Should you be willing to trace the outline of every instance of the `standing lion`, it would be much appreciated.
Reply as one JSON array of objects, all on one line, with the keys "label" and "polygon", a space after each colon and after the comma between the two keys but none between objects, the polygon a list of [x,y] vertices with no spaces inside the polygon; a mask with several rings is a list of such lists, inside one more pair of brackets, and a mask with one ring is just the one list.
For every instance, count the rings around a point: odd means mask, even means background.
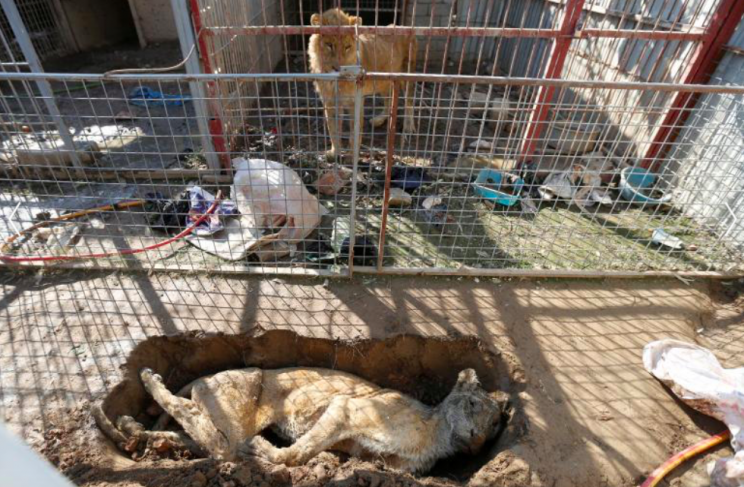
[{"label": "standing lion", "polygon": [[[335,34],[329,35],[313,34],[310,39],[308,49],[311,73],[325,73],[337,71],[344,65],[361,65],[365,71],[390,72],[411,72],[415,69],[416,61],[417,42],[414,36],[406,36],[363,34],[359,35],[359,52],[357,53],[356,35],[350,34]],[[345,109],[351,116],[351,133],[354,133],[353,109],[356,85],[355,81],[316,81],[315,86],[324,105],[325,117],[331,139],[332,148],[326,153],[329,159],[335,158],[342,148],[340,134],[342,123],[341,117]],[[393,93],[393,81],[373,80],[364,81],[361,87],[363,96],[376,95],[384,95],[384,112],[371,120],[373,126],[380,127],[386,122]],[[311,18],[312,25],[346,26],[361,25],[361,18],[347,14],[340,9],[334,8],[320,14],[313,14]],[[413,83],[405,83],[405,109],[404,132],[409,133],[416,131],[413,116],[412,96]]]}]

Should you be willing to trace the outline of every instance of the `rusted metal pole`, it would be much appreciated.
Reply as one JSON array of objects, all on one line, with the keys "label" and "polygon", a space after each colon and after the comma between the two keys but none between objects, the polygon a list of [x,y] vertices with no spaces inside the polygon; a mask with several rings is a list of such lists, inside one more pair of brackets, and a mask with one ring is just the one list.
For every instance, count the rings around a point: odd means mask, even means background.
[{"label": "rusted metal pole", "polygon": [[662,31],[623,29],[583,29],[577,32],[564,33],[563,29],[516,28],[506,27],[449,27],[427,26],[359,26],[358,28],[342,26],[267,26],[219,27],[203,27],[204,36],[247,36],[333,34],[339,35],[352,32],[405,36],[415,35],[421,37],[489,37],[512,38],[554,38],[561,39],[574,36],[581,38],[597,37],[610,38],[626,38],[652,40],[683,40],[692,41],[702,39],[705,35],[701,33],[678,31]]},{"label": "rusted metal pole", "polygon": [[401,26],[309,26],[254,26],[232,27],[205,27],[203,31],[205,36],[228,36],[245,35],[252,36],[275,35],[309,35],[314,34],[339,35],[355,33],[376,33],[382,35],[410,36],[414,35],[424,37],[443,36],[458,37],[476,37],[489,36],[493,37],[542,38],[552,38],[560,36],[559,31],[548,29],[529,29],[492,27],[473,27]]},{"label": "rusted metal pole", "polygon": [[[560,78],[567,56],[584,4],[585,0],[568,0],[565,7],[565,11],[560,31],[560,36],[556,37],[544,78]],[[525,162],[529,160],[535,152],[538,140],[544,129],[549,110],[549,104],[555,92],[555,88],[548,86],[541,86],[538,91],[536,102],[527,130],[520,157],[520,161]]]},{"label": "rusted metal pole", "polygon": [[351,194],[350,221],[349,244],[348,275],[349,278],[353,277],[354,269],[354,250],[356,242],[356,211],[358,176],[358,171],[361,143],[361,127],[363,120],[362,116],[364,101],[363,92],[364,74],[362,70],[356,66],[350,66],[356,78],[355,87],[354,126],[352,151],[353,163],[352,169]]},{"label": "rusted metal pole", "polygon": [[[694,55],[682,82],[686,84],[704,84],[709,80],[712,69],[717,62],[724,47],[730,39],[744,14],[744,1],[738,0],[722,0],[705,32],[703,40],[698,45]],[[642,163],[642,167],[649,168],[657,163],[659,158],[663,157],[670,145],[676,137],[678,130],[684,123],[697,99],[697,94],[689,92],[679,92],[674,98],[666,115],[660,125]]]},{"label": "rusted metal pole", "polygon": [[[216,102],[218,95],[218,90],[214,81],[207,81],[207,87],[210,100],[208,104],[210,108],[210,118],[208,122],[209,130],[212,137],[214,149],[217,154],[223,169],[228,170],[231,168],[231,163],[226,142],[220,109]],[[206,34],[202,23],[198,0],[190,0],[192,21],[194,29],[197,35],[198,52],[202,63],[203,69],[206,74],[213,74],[209,53],[208,43],[206,41]]]},{"label": "rusted metal pole", "polygon": [[637,40],[641,39],[646,40],[670,40],[696,41],[704,39],[704,34],[678,31],[648,31],[629,29],[593,29],[589,28],[579,30],[575,35],[576,38],[621,38]]},{"label": "rusted metal pole", "polygon": [[382,269],[384,256],[387,220],[389,209],[389,201],[392,169],[394,162],[393,158],[395,146],[398,104],[399,88],[399,83],[394,82],[388,125],[385,181],[384,186],[383,207],[379,238],[377,264],[378,271]]}]

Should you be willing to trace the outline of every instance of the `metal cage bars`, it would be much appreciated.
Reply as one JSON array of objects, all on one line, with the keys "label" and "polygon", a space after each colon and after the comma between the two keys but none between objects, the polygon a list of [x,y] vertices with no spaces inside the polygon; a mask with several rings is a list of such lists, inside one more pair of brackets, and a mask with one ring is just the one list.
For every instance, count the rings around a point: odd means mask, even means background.
[{"label": "metal cage bars", "polygon": [[[489,38],[550,39],[553,43],[542,77],[547,78],[563,77],[563,71],[573,40],[624,39],[656,41],[686,41],[698,44],[685,74],[679,77],[679,83],[702,84],[707,80],[711,64],[731,36],[744,11],[742,4],[733,0],[720,0],[710,19],[696,11],[696,17],[704,18],[707,25],[703,26],[658,20],[652,23],[646,22],[647,29],[639,28],[644,25],[642,16],[630,14],[626,11],[614,12],[590,0],[549,0],[562,8],[562,19],[559,28],[536,28],[434,26],[432,21],[429,26],[366,26],[344,27],[300,25],[268,25],[264,14],[264,25],[207,25],[202,17],[201,8],[214,9],[216,2],[203,2],[210,7],[203,7],[200,0],[189,0],[192,21],[198,40],[203,69],[206,74],[231,72],[216,64],[215,53],[209,42],[209,38],[249,36],[257,37],[277,35],[285,37],[292,35],[362,33],[385,35],[414,35],[426,38],[436,37],[484,39]],[[519,159],[528,162],[533,155],[549,114],[548,104],[555,92],[548,87],[540,87],[535,100]],[[683,108],[691,103],[691,97],[681,94],[669,102],[669,110],[646,153],[643,166],[648,168],[661,149],[673,141],[667,127],[676,125],[674,120],[688,112]],[[580,16],[593,13],[606,16],[611,15],[637,22],[636,29],[598,29],[580,25]],[[227,149],[225,129],[220,107],[213,107],[211,125],[215,146]],[[187,8],[187,3],[173,0],[173,7],[177,14]],[[285,1],[279,1],[282,21],[286,22],[290,16],[285,13]],[[259,20],[267,5],[262,1],[260,11],[253,17]],[[222,23],[230,23],[229,15],[221,14]],[[407,13],[410,2],[406,0],[402,12]],[[222,158],[222,166],[226,168],[229,162]],[[472,0],[468,5],[468,22],[472,4]],[[416,7],[416,0],[413,0],[413,11]],[[687,0],[681,9],[687,8]]]},{"label": "metal cage bars", "polygon": [[[611,89],[629,92],[644,90],[656,93],[666,93],[727,94],[739,96],[744,95],[744,87],[735,86],[679,85],[666,83],[640,83],[562,80],[558,79],[543,80],[480,76],[420,74],[366,73],[360,72],[357,79],[411,81],[427,83],[505,87],[509,89],[545,86],[560,89]],[[182,84],[215,82],[232,80],[253,83],[264,82],[275,83],[325,81],[338,81],[338,75],[279,74],[271,75],[154,75],[150,76],[132,75],[109,76],[75,75],[57,75],[14,73],[5,73],[0,78],[6,81],[37,82],[41,80],[69,83],[75,81],[102,83],[155,83],[159,86],[169,82]],[[395,272],[408,273],[413,272],[452,273],[494,275],[515,275],[522,272],[526,275],[542,272],[546,275],[573,275],[578,271],[570,270],[538,271],[508,269],[473,269],[467,266],[457,269],[443,269],[435,265],[430,270],[383,265],[386,255],[385,239],[388,228],[386,217],[389,207],[390,170],[393,159],[393,150],[386,154],[383,207],[381,212],[384,222],[379,229],[379,246],[376,266],[355,266],[352,251],[346,273],[358,272]],[[361,144],[361,133],[358,129],[354,136],[352,173],[357,174],[359,167],[359,152]],[[353,180],[352,187],[350,217],[355,221],[354,213],[358,208],[357,181]],[[112,171],[90,168],[85,171],[87,175],[81,182],[95,182],[97,173]],[[392,121],[388,127],[388,147],[394,147],[396,134]],[[199,269],[198,261],[174,266],[178,268]],[[355,117],[360,120],[362,103],[357,99]],[[126,175],[132,169],[122,168],[112,172]],[[353,226],[350,236],[352,250],[356,230]],[[303,269],[297,273],[314,273],[313,269]],[[262,265],[261,268],[271,272],[272,265]],[[197,172],[197,175],[207,175],[215,173],[208,171]],[[220,266],[224,268],[240,269],[240,266]],[[281,272],[281,267],[274,267],[274,271]],[[357,122],[356,127],[360,130],[361,124]],[[167,171],[165,182],[169,184],[168,180]],[[370,208],[362,208],[368,213]],[[99,115],[92,114],[96,120]],[[174,137],[166,133],[165,137]]]}]

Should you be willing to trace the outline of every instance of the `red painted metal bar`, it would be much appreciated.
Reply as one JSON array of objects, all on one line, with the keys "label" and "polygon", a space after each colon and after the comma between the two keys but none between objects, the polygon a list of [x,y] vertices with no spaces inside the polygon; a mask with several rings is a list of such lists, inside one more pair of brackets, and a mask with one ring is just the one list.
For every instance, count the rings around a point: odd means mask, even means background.
[{"label": "red painted metal bar", "polygon": [[[565,6],[564,15],[560,31],[560,36],[556,38],[546,70],[544,78],[560,78],[565,62],[584,4],[586,0],[568,0]],[[551,86],[541,86],[538,91],[537,98],[526,133],[525,141],[523,145],[520,157],[520,161],[524,162],[529,160],[535,152],[538,140],[545,127],[549,111],[549,104],[555,92],[555,88]]]},{"label": "red painted metal bar", "polygon": [[[683,78],[682,84],[704,84],[709,80],[712,70],[719,59],[725,45],[730,40],[744,13],[744,1],[738,0],[722,0],[706,29],[703,40],[697,47],[689,67]],[[679,92],[670,105],[670,108],[660,125],[642,163],[642,167],[649,168],[664,155],[675,138],[679,128],[683,125],[696,101],[699,94],[687,92]]]},{"label": "red painted metal bar", "polygon": [[[247,35],[251,36],[272,35],[344,34],[365,33],[373,33],[389,35],[414,35],[424,37],[444,36],[459,37],[491,37],[514,38],[559,38],[567,36],[562,30],[548,29],[541,29],[470,27],[450,27],[366,26],[353,27],[339,26],[251,26],[233,27],[206,27],[202,30],[206,36],[224,36]],[[593,37],[616,38],[627,38],[651,40],[702,40],[705,34],[682,31],[664,31],[621,29],[583,29],[575,33],[576,37],[585,38]]]},{"label": "red painted metal bar", "polygon": [[322,34],[337,34],[374,33],[388,35],[412,35],[423,36],[480,37],[484,36],[501,37],[536,37],[549,38],[559,36],[558,31],[547,29],[495,28],[481,27],[436,27],[382,26],[378,27],[374,26],[310,26],[252,26],[230,27],[205,27],[205,35],[212,36],[219,36],[250,35],[254,36],[265,35],[299,35]]},{"label": "red painted metal bar", "polygon": [[[217,154],[223,169],[227,170],[231,169],[231,163],[228,151],[220,109],[217,103],[218,95],[218,90],[215,81],[209,81],[206,83],[209,99],[207,102],[210,113],[209,128],[213,141],[213,145]],[[198,50],[203,69],[206,74],[213,74],[209,53],[209,49],[199,9],[198,0],[190,0],[192,20],[194,29],[197,35]]]},{"label": "red painted metal bar", "polygon": [[388,125],[385,181],[384,185],[383,208],[379,237],[379,241],[377,261],[377,270],[381,270],[383,266],[385,242],[389,209],[389,204],[391,180],[394,161],[395,140],[397,131],[396,131],[399,88],[399,83],[393,83],[393,90]]},{"label": "red painted metal bar", "polygon": [[641,30],[626,29],[622,30],[614,29],[582,29],[575,33],[575,38],[625,38],[637,40],[658,40],[681,41],[702,41],[704,37],[705,33],[699,33],[679,31],[663,31]]}]

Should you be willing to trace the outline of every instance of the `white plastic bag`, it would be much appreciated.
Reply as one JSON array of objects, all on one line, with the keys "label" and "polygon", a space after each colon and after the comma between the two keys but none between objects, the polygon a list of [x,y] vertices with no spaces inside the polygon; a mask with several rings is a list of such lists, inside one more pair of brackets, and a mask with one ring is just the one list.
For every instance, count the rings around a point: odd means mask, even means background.
[{"label": "white plastic bag", "polygon": [[327,211],[320,204],[315,196],[309,193],[299,176],[290,168],[278,162],[260,159],[235,158],[232,162],[236,170],[232,192],[232,197],[240,213],[240,217],[226,221],[224,230],[206,238],[195,236],[189,240],[199,248],[228,260],[240,260],[255,252],[262,261],[275,259],[291,253],[298,242],[306,237],[318,226],[321,216]]},{"label": "white plastic bag", "polygon": [[724,369],[713,354],[708,350],[699,346],[675,340],[661,340],[647,344],[643,351],[643,361],[645,369],[669,387],[681,400],[698,411],[716,418],[726,423],[731,433],[731,443],[736,453],[734,457],[718,460],[708,467],[711,478],[711,485],[715,487],[744,487],[744,368]]},{"label": "white plastic bag", "polygon": [[309,235],[318,225],[325,210],[314,195],[308,191],[298,174],[290,168],[278,162],[262,159],[251,159],[237,158],[232,161],[236,170],[232,194],[242,215],[248,218],[259,229],[272,227],[279,221],[283,221],[278,232],[262,237],[259,246],[269,245],[275,248],[274,256],[289,253],[297,243]]}]

